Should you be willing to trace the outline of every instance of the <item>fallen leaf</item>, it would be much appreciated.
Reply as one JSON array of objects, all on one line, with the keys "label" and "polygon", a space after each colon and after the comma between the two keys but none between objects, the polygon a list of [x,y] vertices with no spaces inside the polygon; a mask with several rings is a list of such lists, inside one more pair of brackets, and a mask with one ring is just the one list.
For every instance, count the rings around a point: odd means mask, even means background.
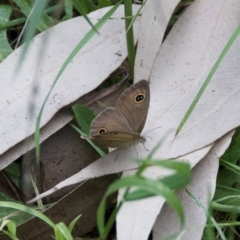
[{"label": "fallen leaf", "polygon": [[[0,133],[1,139],[4,139],[0,147],[0,169],[4,168],[17,158],[34,147],[33,137],[32,136],[35,130],[36,118],[54,80],[63,63],[73,49],[91,28],[83,17],[77,17],[57,25],[36,36],[33,40],[30,46],[27,57],[22,62],[20,73],[15,71],[18,62],[22,46],[17,49],[4,60],[0,65],[0,75],[2,76],[0,100],[1,107],[0,118],[1,124]],[[57,112],[64,107],[75,101],[80,97],[94,89],[110,75],[115,70],[119,67],[127,56],[125,33],[125,28],[123,18],[123,6],[120,6],[113,16],[100,30],[100,34],[96,34],[82,49],[68,66],[59,79],[47,102],[41,121],[41,142],[61,128],[72,119],[66,111],[62,112],[63,116]],[[88,14],[90,19],[94,24],[111,8],[104,8]],[[135,40],[138,32],[138,19],[135,23]],[[51,123],[51,120],[56,113],[59,114],[58,119]],[[41,58],[39,58],[39,46],[45,46],[43,51],[41,47]],[[135,13],[140,6],[133,5]],[[121,53],[120,57],[115,53]],[[14,147],[15,145],[17,149],[10,149]],[[48,123],[48,128],[44,127]]]}]

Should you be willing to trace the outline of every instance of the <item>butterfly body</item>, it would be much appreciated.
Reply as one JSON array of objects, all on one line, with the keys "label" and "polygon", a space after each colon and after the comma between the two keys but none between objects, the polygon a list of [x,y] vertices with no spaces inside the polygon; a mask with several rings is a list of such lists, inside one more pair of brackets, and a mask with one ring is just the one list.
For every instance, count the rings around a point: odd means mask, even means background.
[{"label": "butterfly body", "polygon": [[140,134],[145,124],[147,116],[149,106],[150,98],[150,93],[148,81],[142,80],[131,86],[123,92],[117,101],[115,107],[110,107],[106,109],[97,115],[91,124],[90,135],[88,138],[92,140],[95,144],[101,147],[111,147],[113,148],[130,146],[139,142],[144,142],[144,138]]}]

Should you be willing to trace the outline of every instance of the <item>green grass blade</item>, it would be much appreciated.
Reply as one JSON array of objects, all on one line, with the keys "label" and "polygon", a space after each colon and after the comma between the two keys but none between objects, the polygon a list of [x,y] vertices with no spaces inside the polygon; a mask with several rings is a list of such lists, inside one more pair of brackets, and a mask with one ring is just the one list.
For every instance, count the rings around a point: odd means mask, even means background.
[{"label": "green grass blade", "polygon": [[[28,26],[26,31],[24,35],[24,41],[25,43],[23,48],[19,57],[19,61],[17,67],[17,71],[20,69],[21,63],[25,56],[29,47],[30,42],[35,34],[37,28],[41,29],[43,32],[43,30],[48,28],[49,27],[45,25],[42,20],[42,16],[46,3],[50,0],[36,0],[34,5],[33,6],[33,7],[28,6],[28,5],[27,1],[23,2],[20,0],[15,0],[17,4],[18,2],[22,8],[27,13],[28,18],[26,23],[24,24]],[[25,6],[22,6],[22,2],[23,4]],[[24,27],[23,30],[21,31],[24,31]],[[21,37],[20,35],[19,40]],[[16,46],[17,47],[18,43]]]},{"label": "green grass blade", "polygon": [[64,3],[65,7],[65,11],[66,15],[64,18],[65,19],[71,19],[73,16],[73,5],[72,0],[65,0]]},{"label": "green grass blade", "polygon": [[[121,207],[124,201],[132,201],[154,196],[163,196],[168,204],[172,207],[177,214],[180,220],[181,226],[183,226],[184,222],[184,215],[183,208],[180,201],[173,191],[174,187],[183,187],[190,183],[191,177],[191,170],[189,164],[182,162],[173,161],[169,160],[159,160],[159,161],[148,159],[143,163],[144,160],[139,160],[142,165],[138,171],[134,176],[130,176],[119,179],[109,186],[99,206],[97,213],[97,220],[99,232],[101,239],[104,239],[107,235],[112,225],[113,221],[118,211]],[[123,200],[119,203],[118,207],[114,210],[109,219],[105,226],[105,217],[104,212],[106,204],[106,200],[109,196],[117,191],[122,188],[127,189],[124,195]],[[159,179],[161,180],[150,179],[140,176],[143,172],[148,166],[156,166],[163,167],[175,170],[173,174],[169,176]],[[130,192],[129,189],[133,187]]]},{"label": "green grass blade", "polygon": [[[22,17],[20,18],[11,20],[11,21],[4,22],[0,22],[0,30],[2,30],[16,26],[24,23],[27,19],[26,17]],[[57,11],[61,8],[61,4],[58,4],[52,7],[50,7],[43,11],[47,14],[47,13],[51,13],[55,11]]]},{"label": "green grass blade", "polygon": [[54,20],[50,17],[44,12],[44,8],[48,2],[50,0],[38,0],[35,2],[35,6],[33,6],[31,1],[21,0],[14,0],[14,1],[20,9],[23,14],[27,17],[30,17],[31,19],[30,21],[35,21],[34,28],[36,27],[41,32],[45,30],[54,24]]},{"label": "green grass blade", "polygon": [[55,235],[59,237],[55,238],[58,240],[62,239],[65,240],[73,240],[73,238],[71,234],[66,225],[62,222],[61,222],[57,224],[56,225],[54,229]]},{"label": "green grass blade", "polygon": [[[8,40],[7,35],[7,34],[6,30],[1,30],[0,33],[0,62],[4,60],[12,51],[11,45],[10,47]],[[2,5],[1,7],[0,5],[0,25],[4,25],[4,23],[8,22],[9,19],[12,11],[12,9],[11,7],[6,5]]]},{"label": "green grass blade", "polygon": [[78,216],[69,224],[68,229],[71,233],[73,229],[77,222],[80,218],[82,215],[81,213],[79,216]]},{"label": "green grass blade", "polygon": [[134,72],[135,54],[134,35],[133,31],[133,27],[134,26],[130,27],[132,21],[131,18],[133,14],[132,11],[132,1],[130,0],[126,0],[124,1],[125,17],[125,29],[128,30],[126,34],[127,47],[128,53],[128,62],[130,67],[130,71],[132,79],[134,79]]},{"label": "green grass blade", "polygon": [[34,209],[24,205],[12,202],[10,202],[0,201],[0,207],[6,208],[10,208],[25,212],[39,218],[40,219],[49,225],[50,225],[53,229],[55,225],[54,224],[50,219],[40,212]]},{"label": "green grass blade", "polygon": [[225,236],[222,230],[219,226],[215,220],[209,213],[207,209],[205,209],[205,207],[194,197],[196,196],[194,196],[186,189],[187,194],[193,199],[197,206],[199,206],[205,213],[208,217],[209,219],[217,230],[219,235],[220,235],[222,240],[226,240]]},{"label": "green grass blade", "polygon": [[[100,148],[94,144],[91,140],[86,138],[85,140],[88,141],[89,144],[97,151],[100,156],[103,156],[107,154]],[[80,135],[85,136],[85,133],[78,128],[72,124],[70,124]]]},{"label": "green grass blade", "polygon": [[90,11],[88,9],[87,2],[83,1],[73,0],[72,1],[74,5],[74,6],[78,11],[85,19],[87,21],[94,31],[98,33],[98,29],[94,26],[90,20],[87,15]]},{"label": "green grass blade", "polygon": [[239,207],[235,205],[231,205],[221,204],[214,201],[211,204],[211,206],[213,209],[218,211],[231,213],[238,214],[240,213],[240,207]]},{"label": "green grass blade", "polygon": [[235,31],[234,33],[223,50],[213,67],[207,77],[192,103],[187,111],[187,112],[181,122],[177,129],[176,134],[177,136],[185,124],[191,114],[208,85],[223,59],[229,50],[232,45],[240,34],[240,25]]},{"label": "green grass blade", "polygon": [[[35,137],[36,155],[37,161],[39,161],[40,153],[40,123],[44,107],[49,97],[59,78],[68,65],[76,55],[87,43],[96,33],[95,29],[91,29],[79,43],[70,54],[63,64],[56,77],[44,101],[41,108],[37,118],[34,139]],[[121,3],[121,1],[120,1],[105,14],[95,25],[95,28],[99,30],[106,22],[112,15],[117,9]]]},{"label": "green grass blade", "polygon": [[147,1],[148,0],[143,1],[143,2],[141,6],[137,11],[135,15],[132,17],[131,18],[131,22],[128,27],[126,31],[127,33],[133,25],[137,18],[137,17],[141,16],[141,11]]},{"label": "green grass blade", "polygon": [[8,237],[12,239],[10,240],[19,240],[16,236],[11,233],[4,230],[1,231],[8,236],[10,236]]}]

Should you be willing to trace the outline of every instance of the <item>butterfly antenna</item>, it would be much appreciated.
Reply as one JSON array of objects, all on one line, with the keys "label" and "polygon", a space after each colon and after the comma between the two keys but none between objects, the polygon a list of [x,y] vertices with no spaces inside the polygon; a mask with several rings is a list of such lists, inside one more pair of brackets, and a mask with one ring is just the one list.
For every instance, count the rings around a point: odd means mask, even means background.
[{"label": "butterfly antenna", "polygon": [[[145,142],[143,142],[143,145],[146,151],[149,151],[149,149],[147,149],[146,145],[145,147]],[[153,139],[150,137],[149,137],[149,138]],[[146,137],[147,137],[147,136],[146,135]]]},{"label": "butterfly antenna", "polygon": [[145,135],[155,130],[155,129],[162,128],[160,127],[162,126],[158,127],[152,129],[148,131],[143,135]]}]

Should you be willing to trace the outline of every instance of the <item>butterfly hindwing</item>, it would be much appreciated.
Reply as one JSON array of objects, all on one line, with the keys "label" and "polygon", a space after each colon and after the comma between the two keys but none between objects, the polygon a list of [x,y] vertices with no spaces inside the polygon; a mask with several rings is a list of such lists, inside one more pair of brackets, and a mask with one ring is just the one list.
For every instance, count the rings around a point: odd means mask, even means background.
[{"label": "butterfly hindwing", "polygon": [[149,83],[145,80],[142,80],[135,84],[134,84],[124,91],[117,101],[116,106],[117,111],[126,118],[133,132],[137,133],[141,133],[142,130],[145,124],[148,112],[150,97]]},{"label": "butterfly hindwing", "polygon": [[91,128],[90,135],[93,136],[100,134],[99,130],[104,129],[107,131],[105,132],[132,132],[130,126],[124,117],[120,113],[116,111],[116,108],[112,107],[106,109],[96,116],[91,125]]}]

